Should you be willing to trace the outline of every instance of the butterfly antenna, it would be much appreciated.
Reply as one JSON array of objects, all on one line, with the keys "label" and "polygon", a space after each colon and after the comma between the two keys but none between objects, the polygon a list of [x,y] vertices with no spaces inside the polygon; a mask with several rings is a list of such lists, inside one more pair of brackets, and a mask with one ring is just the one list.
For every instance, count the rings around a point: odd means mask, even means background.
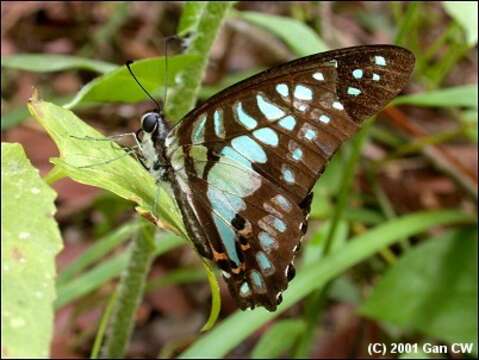
[{"label": "butterfly antenna", "polygon": [[149,92],[144,88],[135,75],[130,67],[133,62],[133,61],[130,60],[126,62],[126,66],[129,72],[135,81],[143,91],[156,105],[160,113],[162,112],[162,107],[161,103],[151,96]]},{"label": "butterfly antenna", "polygon": [[164,74],[165,72],[164,79],[164,101],[165,107],[167,102],[168,82],[168,38],[167,36],[164,40],[164,44],[165,62],[165,69]]}]

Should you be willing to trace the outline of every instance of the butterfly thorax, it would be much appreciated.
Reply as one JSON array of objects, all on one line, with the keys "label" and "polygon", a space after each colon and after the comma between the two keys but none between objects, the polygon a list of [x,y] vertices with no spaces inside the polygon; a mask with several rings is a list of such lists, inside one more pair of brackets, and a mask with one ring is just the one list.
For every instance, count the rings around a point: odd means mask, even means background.
[{"label": "butterfly thorax", "polygon": [[180,210],[186,228],[190,237],[199,253],[206,258],[211,258],[211,251],[207,245],[203,229],[197,218],[194,210],[190,205],[193,195],[191,189],[186,186],[183,182],[179,182],[175,176],[175,172],[171,162],[167,154],[168,146],[166,140],[170,132],[170,127],[164,116],[159,112],[154,111],[144,114],[141,120],[141,129],[137,134],[137,138],[140,148],[143,164],[150,173],[173,197],[176,201]]}]

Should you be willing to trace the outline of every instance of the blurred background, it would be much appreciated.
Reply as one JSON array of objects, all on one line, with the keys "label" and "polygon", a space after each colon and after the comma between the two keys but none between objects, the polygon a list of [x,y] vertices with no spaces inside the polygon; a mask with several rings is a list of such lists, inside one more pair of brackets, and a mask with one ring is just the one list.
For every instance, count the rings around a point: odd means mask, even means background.
[{"label": "blurred background", "polygon": [[[393,43],[406,47],[415,53],[417,60],[415,73],[403,95],[417,95],[403,98],[380,114],[369,132],[367,143],[362,149],[348,202],[348,215],[341,218],[340,230],[345,240],[389,219],[422,210],[454,208],[475,215],[477,208],[477,2],[474,13],[459,5],[443,2],[238,2],[226,20],[212,48],[200,95],[200,102],[226,86],[268,67],[299,57],[305,28],[326,48],[332,49],[360,44]],[[94,69],[70,65],[62,69],[40,62],[32,63],[16,61],[15,54],[64,54],[121,65],[128,61],[163,55],[163,37],[175,34],[183,7],[181,2],[1,2],[2,104],[2,141],[22,143],[31,162],[45,176],[51,168],[48,158],[58,155],[56,147],[39,124],[30,117],[25,106],[35,86],[45,100],[64,105],[86,84],[102,73]],[[52,185],[58,194],[56,218],[60,226],[65,247],[56,260],[60,274],[100,239],[114,235],[111,251],[76,277],[73,288],[59,283],[54,337],[51,352],[52,357],[88,357],[102,312],[116,282],[112,263],[124,250],[128,236],[120,232],[136,220],[132,204],[102,190],[63,179]],[[356,266],[333,283],[312,331],[311,357],[368,357],[364,344],[382,340],[451,342],[451,338],[441,338],[425,324],[415,327],[370,313],[358,311],[380,277],[412,247],[433,236],[442,234],[442,229],[435,229],[420,237],[404,239],[403,246],[394,247]],[[210,308],[210,289],[196,254],[189,246],[180,246],[157,258],[150,273],[145,297],[137,314],[135,330],[127,355],[133,357],[171,356],[187,348],[197,335]],[[307,321],[308,300],[300,302],[253,334],[230,353],[230,357],[249,357],[253,354],[280,356],[296,354],[294,343],[276,354],[258,351],[258,339],[269,333],[272,338],[290,338],[300,343]],[[141,114],[152,106],[150,102],[134,104],[110,104],[74,109],[77,115],[105,134],[122,133],[138,129]],[[348,147],[332,163],[314,203],[309,234],[311,246],[320,244],[339,195],[339,181],[348,153]],[[237,309],[222,282],[222,318],[226,318]],[[448,313],[444,332],[462,319]],[[471,285],[468,295],[477,301],[477,286]],[[476,265],[472,264],[471,281],[477,282]],[[281,320],[284,326],[272,334],[270,330]],[[179,53],[179,44],[172,44],[169,53]],[[458,225],[455,230],[468,232],[468,225]],[[277,15],[290,22],[274,24]],[[477,316],[475,309],[465,315],[469,320]],[[459,301],[450,306],[461,306]]]}]

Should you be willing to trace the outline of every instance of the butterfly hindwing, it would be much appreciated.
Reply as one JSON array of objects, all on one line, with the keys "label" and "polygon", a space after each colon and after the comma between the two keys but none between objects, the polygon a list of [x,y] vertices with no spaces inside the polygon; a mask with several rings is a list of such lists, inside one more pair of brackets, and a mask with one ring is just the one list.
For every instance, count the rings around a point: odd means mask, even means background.
[{"label": "butterfly hindwing", "polygon": [[414,57],[406,50],[392,46],[365,46],[317,54],[273,68],[222,91],[191,112],[169,134],[165,143],[167,156],[171,163],[176,181],[189,191],[188,203],[204,230],[203,240],[212,251],[210,258],[218,263],[233,294],[242,308],[258,305],[274,310],[289,280],[294,274],[293,263],[295,252],[307,227],[307,219],[312,196],[311,190],[329,160],[342,143],[355,133],[363,120],[377,112],[391,100],[406,84],[414,64]]},{"label": "butterfly hindwing", "polygon": [[[232,292],[242,308],[252,307],[259,303],[270,309],[275,309],[278,298],[287,285],[287,271],[291,271],[292,254],[302,234],[304,215],[302,209],[278,187],[260,175],[246,164],[224,156],[208,156],[206,149],[203,145],[187,145],[178,152],[184,154],[173,158],[176,180],[182,183],[188,182],[194,191],[190,204],[201,219],[211,251],[211,259],[215,261],[222,270]],[[184,158],[191,157],[191,161]],[[261,188],[261,192],[256,191]]]}]

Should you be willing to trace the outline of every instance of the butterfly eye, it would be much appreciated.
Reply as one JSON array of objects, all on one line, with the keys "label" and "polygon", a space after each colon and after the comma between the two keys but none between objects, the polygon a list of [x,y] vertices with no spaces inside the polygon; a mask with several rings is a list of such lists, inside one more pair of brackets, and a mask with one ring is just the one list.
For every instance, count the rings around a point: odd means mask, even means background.
[{"label": "butterfly eye", "polygon": [[152,133],[157,129],[160,117],[158,113],[153,112],[149,112],[144,115],[141,120],[141,126],[143,130],[147,133]]}]

